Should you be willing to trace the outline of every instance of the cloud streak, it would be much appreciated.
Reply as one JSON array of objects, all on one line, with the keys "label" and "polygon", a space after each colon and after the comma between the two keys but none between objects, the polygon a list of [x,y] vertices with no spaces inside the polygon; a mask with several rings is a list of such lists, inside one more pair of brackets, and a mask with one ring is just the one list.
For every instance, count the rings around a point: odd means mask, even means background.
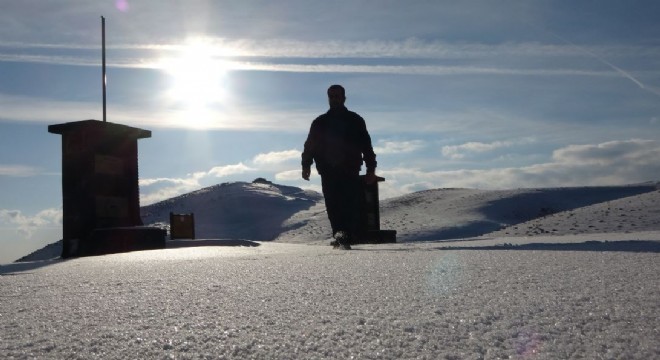
[{"label": "cloud streak", "polygon": [[39,173],[39,170],[35,168],[30,166],[20,165],[12,165],[0,164],[0,176],[17,177],[26,177],[33,176]]},{"label": "cloud streak", "polygon": [[[489,45],[481,44],[454,44],[439,42],[427,42],[417,39],[409,39],[401,41],[326,41],[262,40],[203,38],[214,50],[214,56],[223,61],[229,69],[239,70],[314,73],[357,73],[412,74],[444,76],[449,75],[588,76],[606,77],[615,75],[610,72],[567,68],[547,68],[547,62],[538,60],[550,58],[575,57],[585,53],[598,59],[640,85],[645,86],[630,74],[599,58],[590,50],[580,48],[568,42],[569,46],[547,45],[529,43]],[[0,61],[23,62],[85,66],[99,66],[98,46],[62,44],[29,44],[0,42]],[[116,52],[107,62],[108,67],[161,69],[163,59],[177,56],[186,48],[183,44],[125,44],[108,47]],[[611,47],[601,47],[596,51],[622,54],[647,53],[648,49],[637,47]],[[515,60],[528,59],[531,64],[537,63],[536,67],[509,67],[495,64],[508,56]],[[461,60],[470,63],[480,59],[481,65],[448,65],[443,62]],[[396,58],[400,64],[382,64],[383,59],[390,61]],[[435,64],[416,64],[421,59],[439,63]],[[356,59],[368,60],[368,64],[354,63]],[[77,54],[61,55],[61,51],[67,51]]]},{"label": "cloud streak", "polygon": [[[659,51],[652,48],[637,46],[605,45],[601,46],[580,47],[565,39],[559,39],[568,45],[544,44],[529,42],[492,44],[472,43],[450,43],[438,41],[426,41],[414,38],[397,41],[367,40],[363,41],[304,41],[288,39],[230,39],[207,36],[189,39],[176,43],[149,43],[107,44],[106,49],[121,52],[132,50],[151,51],[153,55],[161,56],[174,54],[185,49],[187,42],[199,40],[216,49],[214,55],[229,58],[271,58],[326,59],[386,58],[391,59],[473,59],[504,56],[549,58],[566,57],[577,57],[585,53],[597,58],[594,52],[611,54],[641,54],[645,56],[655,56]],[[97,52],[101,45],[54,43],[25,43],[0,41],[0,51],[17,51],[22,49],[41,50],[86,50]]]},{"label": "cloud streak", "polygon": [[[72,121],[72,119],[102,119],[102,107],[96,102],[87,102],[56,100],[34,97],[10,95],[0,93],[0,121],[45,123],[49,124]],[[239,110],[234,110],[226,106],[222,108],[210,108],[206,109],[210,120],[204,126],[209,129],[276,130],[282,128],[282,124],[286,124],[287,129],[308,129],[310,113],[302,109],[297,109],[284,111],[268,110],[260,108],[244,107]],[[139,127],[174,128],[189,128],[188,119],[192,116],[190,111],[183,109],[171,108],[166,105],[156,107],[142,106],[134,106],[118,104],[111,107],[108,112],[108,121]],[[269,116],[266,121],[263,116],[263,112],[269,112]]]}]

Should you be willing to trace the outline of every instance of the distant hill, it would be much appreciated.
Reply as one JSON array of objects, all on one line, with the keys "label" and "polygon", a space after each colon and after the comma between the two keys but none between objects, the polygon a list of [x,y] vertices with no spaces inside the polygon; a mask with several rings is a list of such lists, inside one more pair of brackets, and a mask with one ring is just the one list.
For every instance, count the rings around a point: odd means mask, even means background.
[{"label": "distant hill", "polygon": [[[530,221],[592,205],[649,193],[651,197],[657,196],[658,183],[650,183],[637,185],[617,186],[549,188],[502,190],[452,189],[437,189],[422,191],[380,201],[381,229],[397,230],[397,241],[416,241],[457,239],[481,236],[498,230],[511,228],[508,233],[502,232],[500,236],[534,235],[533,231],[514,231],[513,227]],[[318,213],[324,208],[315,207],[298,214],[287,221],[302,225],[281,234],[277,239],[284,242],[309,243],[325,241],[330,233],[328,220]],[[600,227],[590,227],[587,223],[572,233],[597,232]],[[648,211],[643,207],[637,210],[639,214],[655,211],[653,206],[654,202],[648,201]],[[560,233],[570,233],[571,225],[564,229],[563,223],[553,226]],[[649,222],[642,230],[647,230],[655,226]],[[598,222],[597,218],[590,220],[585,217],[584,221]],[[606,229],[617,229],[616,224]],[[621,224],[622,227],[629,228],[629,224]],[[654,230],[660,230],[659,224]]]},{"label": "distant hill", "polygon": [[260,241],[272,240],[284,231],[289,230],[290,226],[284,225],[285,221],[295,214],[318,204],[324,198],[319,193],[294,187],[274,184],[263,179],[258,179],[251,183],[243,182],[225,183],[205,188],[140,208],[143,224],[169,228],[169,213],[194,213],[196,237],[202,239],[206,238],[227,239],[246,239]]},{"label": "distant hill", "polygon": [[[397,241],[416,241],[458,239],[482,236],[531,236],[660,230],[660,192],[658,183],[621,186],[549,188],[505,190],[449,189],[436,189],[417,192],[380,201],[381,229],[397,230]],[[158,226],[167,229],[169,225],[169,213],[194,213],[196,239],[239,239],[314,244],[326,244],[331,234],[322,195],[317,192],[272,183],[263,179],[258,179],[251,183],[235,182],[215,185],[140,208],[144,225]],[[18,261],[33,261],[56,258],[61,251],[61,242],[56,242],[23,258]]]},{"label": "distant hill", "polygon": [[635,195],[602,202],[565,211],[555,213],[533,219],[529,221],[512,225],[500,230],[488,234],[485,236],[495,237],[586,234],[607,233],[624,233],[650,231],[660,231],[660,189]]},{"label": "distant hill", "polygon": [[[546,188],[507,190],[441,189],[419,192],[382,202],[384,226],[401,229],[401,239],[412,241],[419,240],[438,240],[475,237],[538,218],[587,206],[649,192],[656,190],[655,184],[642,185],[591,187]],[[416,216],[409,215],[417,212]]]}]

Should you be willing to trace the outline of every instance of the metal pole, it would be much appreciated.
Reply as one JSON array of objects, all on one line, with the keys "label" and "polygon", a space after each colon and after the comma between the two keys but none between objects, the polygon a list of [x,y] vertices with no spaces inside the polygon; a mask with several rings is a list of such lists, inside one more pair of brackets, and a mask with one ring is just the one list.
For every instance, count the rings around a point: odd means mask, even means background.
[{"label": "metal pole", "polygon": [[101,15],[102,23],[102,78],[103,100],[103,122],[106,122],[106,66],[105,43],[105,18]]}]

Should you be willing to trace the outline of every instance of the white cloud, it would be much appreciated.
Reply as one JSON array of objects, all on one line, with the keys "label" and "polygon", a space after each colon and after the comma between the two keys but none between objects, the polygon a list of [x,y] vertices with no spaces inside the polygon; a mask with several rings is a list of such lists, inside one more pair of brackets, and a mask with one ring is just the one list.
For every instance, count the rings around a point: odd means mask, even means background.
[{"label": "white cloud", "polygon": [[406,153],[413,152],[417,150],[421,149],[425,146],[425,142],[421,140],[398,141],[384,140],[379,140],[377,145],[374,147],[374,151],[377,155],[392,154]]},{"label": "white cloud", "polygon": [[285,171],[277,173],[275,176],[275,180],[278,181],[292,181],[301,180],[302,178],[302,174],[301,170],[288,170],[290,171]]},{"label": "white cloud", "polygon": [[156,189],[145,189],[141,190],[140,199],[140,205],[143,206],[148,205],[164,200],[197,190],[202,186],[200,185],[195,186],[177,185],[170,185],[162,188]]},{"label": "white cloud", "polygon": [[9,210],[3,209],[1,210],[0,211],[0,220],[1,220],[6,223],[19,224],[24,223],[25,219],[25,218],[19,210]]},{"label": "white cloud", "polygon": [[35,231],[40,228],[46,227],[61,226],[62,222],[62,208],[50,208],[38,212],[38,213],[32,216],[25,215],[19,210],[14,210],[0,209],[0,224],[3,224],[16,227],[19,232],[25,237],[30,238]]},{"label": "white cloud", "polygon": [[459,187],[493,189],[499,188],[583,186],[618,185],[660,180],[660,141],[632,139],[634,140],[614,141],[591,145],[573,145],[558,149],[553,154],[552,161],[528,166],[475,170],[467,169],[448,171],[426,171],[416,168],[382,169],[379,174],[395,185],[402,193],[425,188]]},{"label": "white cloud", "polygon": [[141,189],[140,194],[140,201],[141,205],[147,205],[170,198],[196,190],[201,187],[200,180],[206,176],[207,176],[207,172],[199,172],[197,173],[189,174],[184,178],[147,178],[139,180],[139,185]]},{"label": "white cloud", "polygon": [[207,171],[202,171],[189,174],[181,178],[147,178],[138,180],[141,188],[141,197],[140,199],[141,205],[147,205],[170,198],[200,189],[203,186],[202,181],[212,178],[221,178],[253,171],[257,170],[241,163],[214,167]]},{"label": "white cloud", "polygon": [[[379,168],[379,175],[385,177],[387,181],[380,185],[382,199],[425,189],[446,187],[495,188],[538,187],[603,185],[613,185],[660,180],[660,141],[634,139],[623,141],[613,141],[590,145],[571,145],[555,150],[551,161],[528,166],[487,169],[466,169],[447,171],[428,171],[417,168]],[[207,171],[197,172],[181,178],[140,179],[143,194],[142,201],[145,205],[202,188],[201,181],[213,177],[222,177],[254,171],[257,170],[241,162],[237,164],[215,167]],[[455,148],[456,154],[484,152],[531,142],[531,138],[518,141],[507,141],[487,143],[466,143]],[[283,162],[300,154],[296,150],[263,153],[254,157],[256,163],[266,164]],[[415,149],[423,145],[422,141],[400,142],[383,141],[383,149]],[[300,169],[281,171],[275,174],[275,181],[292,182],[301,181]]]},{"label": "white cloud", "polygon": [[[213,167],[207,171],[203,171],[192,173],[180,178],[148,178],[139,180],[139,184],[141,188],[141,205],[147,205],[183,194],[197,190],[203,187],[203,183],[216,182],[218,178],[224,178],[248,173],[257,171],[257,169],[241,162],[234,164]],[[257,165],[276,165],[287,161],[293,158],[299,158],[301,153],[297,150],[289,150],[285,151],[272,152],[256,155],[252,161]],[[280,181],[295,180],[300,180],[300,171],[292,171],[288,172],[282,172],[275,175],[276,180]]]},{"label": "white cloud", "polygon": [[232,175],[241,174],[252,171],[255,171],[256,169],[246,166],[241,162],[238,164],[222,166],[215,167],[208,171],[208,176],[222,177],[226,177]]},{"label": "white cloud", "polygon": [[254,164],[261,165],[280,164],[292,160],[300,160],[301,151],[293,149],[294,150],[290,150],[273,152],[259,154],[255,156],[253,160]]},{"label": "white cloud", "polygon": [[176,185],[189,186],[194,186],[199,185],[199,179],[207,174],[204,172],[200,173],[188,174],[189,178],[165,178],[139,179],[139,186],[150,186],[156,184],[168,183]]},{"label": "white cloud", "polygon": [[553,152],[553,158],[556,162],[567,163],[578,165],[603,165],[607,166],[615,164],[624,165],[623,162],[633,161],[637,163],[644,160],[654,160],[648,156],[658,152],[658,142],[651,140],[632,139],[628,141],[612,141],[594,145],[571,145]]},{"label": "white cloud", "polygon": [[451,159],[463,159],[469,154],[490,152],[498,149],[533,143],[535,139],[528,138],[519,140],[497,141],[489,143],[477,142],[470,142],[459,145],[445,146],[441,150],[443,155]]}]

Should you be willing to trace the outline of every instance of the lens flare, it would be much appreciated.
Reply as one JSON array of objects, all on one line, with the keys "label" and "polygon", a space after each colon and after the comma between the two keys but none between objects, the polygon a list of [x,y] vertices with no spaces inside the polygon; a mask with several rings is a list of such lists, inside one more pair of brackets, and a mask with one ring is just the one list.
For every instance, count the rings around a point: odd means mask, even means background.
[{"label": "lens flare", "polygon": [[517,334],[514,341],[516,353],[519,359],[531,359],[535,357],[539,352],[543,344],[542,338],[540,334],[530,329],[524,329]]},{"label": "lens flare", "polygon": [[115,2],[115,6],[119,11],[124,12],[128,12],[129,10],[129,4],[127,0],[116,0]]}]

